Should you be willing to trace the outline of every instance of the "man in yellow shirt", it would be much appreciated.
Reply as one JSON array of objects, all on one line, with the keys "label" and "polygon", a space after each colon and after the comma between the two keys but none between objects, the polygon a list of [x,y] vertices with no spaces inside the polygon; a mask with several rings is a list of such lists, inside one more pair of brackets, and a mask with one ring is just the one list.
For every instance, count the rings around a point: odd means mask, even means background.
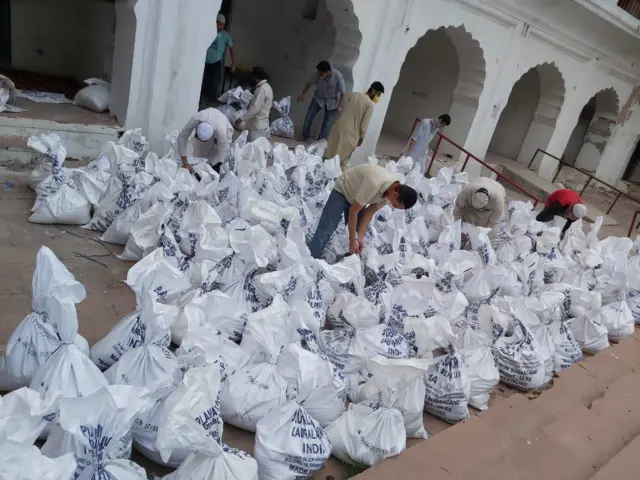
[{"label": "man in yellow shirt", "polygon": [[368,226],[376,211],[388,204],[397,209],[411,209],[417,201],[417,192],[411,187],[401,184],[395,176],[380,166],[372,164],[364,164],[352,168],[343,173],[336,183],[324,208],[315,233],[309,245],[311,255],[318,259],[322,257],[325,247],[338,225],[343,215],[348,228],[349,240],[349,254],[359,254],[364,248],[364,239]]},{"label": "man in yellow shirt", "polygon": [[361,145],[366,134],[373,111],[374,104],[379,102],[380,97],[384,92],[384,87],[381,82],[375,81],[366,93],[356,92],[352,93],[345,108],[340,117],[332,129],[328,141],[328,145],[325,154],[325,158],[330,159],[339,154],[340,159],[340,163],[343,173],[348,167],[350,158],[356,147]]}]

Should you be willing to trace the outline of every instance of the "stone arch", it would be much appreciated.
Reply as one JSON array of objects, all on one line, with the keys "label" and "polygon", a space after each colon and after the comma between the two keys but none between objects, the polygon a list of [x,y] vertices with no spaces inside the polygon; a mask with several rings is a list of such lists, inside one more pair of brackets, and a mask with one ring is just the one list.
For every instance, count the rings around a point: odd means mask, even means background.
[{"label": "stone arch", "polygon": [[486,64],[480,43],[467,31],[464,25],[454,26],[450,25],[428,30],[407,53],[391,97],[384,123],[379,145],[378,153],[395,156],[401,153],[406,143],[416,118],[433,118],[448,112],[452,118],[452,123],[444,132],[459,144],[464,144],[477,110],[479,98],[484,86],[486,74]]},{"label": "stone arch", "polygon": [[501,113],[488,149],[488,157],[500,157],[524,163],[528,163],[537,148],[545,149],[551,138],[564,100],[565,90],[565,84],[562,74],[554,63],[544,63],[532,67],[518,79],[513,86],[508,100]]},{"label": "stone arch", "polygon": [[615,90],[610,87],[597,91],[583,107],[563,154],[564,162],[586,170],[595,171],[599,164],[602,153],[610,136],[611,132],[619,111],[619,99]]},{"label": "stone arch", "polygon": [[353,84],[352,69],[358,57],[362,38],[359,28],[359,22],[351,0],[263,0],[259,2],[252,0],[232,0],[232,20],[229,31],[233,39],[239,69],[249,69],[259,64],[268,72],[276,100],[289,95],[293,97],[290,115],[298,131],[301,127],[310,97],[303,104],[294,101],[319,61],[327,60],[343,73],[349,91]]}]

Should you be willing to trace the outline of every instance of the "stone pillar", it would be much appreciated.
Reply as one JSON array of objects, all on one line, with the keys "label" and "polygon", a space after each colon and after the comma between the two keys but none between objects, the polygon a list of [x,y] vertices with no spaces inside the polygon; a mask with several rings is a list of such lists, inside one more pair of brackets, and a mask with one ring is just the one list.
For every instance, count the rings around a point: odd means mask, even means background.
[{"label": "stone pillar", "polygon": [[165,135],[184,126],[190,117],[197,112],[206,50],[216,36],[215,20],[222,0],[124,0],[117,5],[117,20],[112,101],[113,112],[126,128],[142,128],[153,150],[161,153],[166,148]]},{"label": "stone pillar", "polygon": [[611,133],[612,128],[615,123],[615,116],[612,114],[597,114],[592,121],[587,130],[582,147],[576,159],[575,166],[585,170],[594,172],[598,168],[602,154]]}]

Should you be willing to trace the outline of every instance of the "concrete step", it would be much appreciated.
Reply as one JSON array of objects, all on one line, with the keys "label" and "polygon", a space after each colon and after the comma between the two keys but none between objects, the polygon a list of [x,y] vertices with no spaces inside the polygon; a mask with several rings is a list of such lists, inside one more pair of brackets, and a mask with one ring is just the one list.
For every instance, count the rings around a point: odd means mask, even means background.
[{"label": "concrete step", "polygon": [[67,151],[67,158],[79,160],[90,160],[96,157],[104,143],[117,140],[122,128],[111,119],[108,114],[99,114],[68,104],[40,104],[28,101],[22,99],[21,107],[25,108],[26,112],[14,114],[8,113],[0,113],[0,165],[10,168],[26,168],[40,155],[27,147],[27,141],[30,136],[48,132],[58,133]]},{"label": "concrete step", "polygon": [[590,480],[633,480],[637,479],[640,471],[640,437],[637,437],[609,461],[606,465],[590,478]]}]

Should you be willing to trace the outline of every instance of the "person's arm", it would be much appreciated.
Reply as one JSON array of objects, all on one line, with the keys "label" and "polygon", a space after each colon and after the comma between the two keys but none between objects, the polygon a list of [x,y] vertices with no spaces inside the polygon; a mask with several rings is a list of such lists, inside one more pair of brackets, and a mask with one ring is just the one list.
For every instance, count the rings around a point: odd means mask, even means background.
[{"label": "person's arm", "polygon": [[372,204],[367,207],[362,214],[359,225],[358,229],[359,247],[360,252],[364,247],[364,239],[369,225],[371,220],[377,211],[383,207],[384,203],[379,203],[375,204]]},{"label": "person's arm", "polygon": [[423,135],[425,126],[422,120],[414,130],[410,139],[409,145],[405,154],[407,156],[411,156],[415,147],[417,143],[417,139],[422,135]]},{"label": "person's arm", "polygon": [[337,86],[340,93],[339,101],[337,109],[340,113],[343,109],[343,104],[346,94],[346,88],[344,80],[344,78],[340,72],[337,78]]},{"label": "person's arm", "polygon": [[489,228],[493,230],[496,226],[498,226],[502,218],[504,211],[504,207],[505,203],[503,197],[498,197],[496,206],[492,209],[487,220],[486,228]]},{"label": "person's arm", "polygon": [[264,104],[265,100],[266,92],[264,88],[258,88],[254,96],[253,96],[249,106],[245,114],[241,118],[236,121],[236,126],[240,123],[245,122],[250,119],[256,116]]},{"label": "person's arm", "polygon": [[360,212],[364,207],[356,202],[351,205],[349,212],[348,221],[349,243],[349,253],[354,254],[359,253],[361,249],[357,234],[358,216]]},{"label": "person's arm", "polygon": [[236,58],[235,51],[233,47],[233,41],[231,36],[227,33],[227,48],[228,48],[231,59],[231,73],[234,73],[236,69]]},{"label": "person's arm", "polygon": [[314,72],[316,73],[312,74],[305,84],[305,85],[301,94],[297,98],[298,103],[303,101],[305,96],[311,87],[312,85],[316,85],[318,82],[320,77],[318,72]]},{"label": "person's arm", "polygon": [[188,142],[189,138],[198,125],[198,121],[196,117],[192,117],[179,134],[177,140],[178,154],[180,155],[182,162],[182,166],[187,169],[191,171],[191,167],[188,162],[187,155],[187,150]]},{"label": "person's arm", "polygon": [[367,132],[370,120],[372,116],[373,111],[373,107],[370,105],[368,105],[364,113],[362,120],[360,124],[360,136],[358,146],[362,144]]},{"label": "person's arm", "polygon": [[537,215],[536,220],[540,222],[547,222],[552,221],[555,216],[564,216],[565,207],[558,202],[554,202],[547,207],[546,207]]},{"label": "person's arm", "polygon": [[463,190],[457,197],[455,202],[453,215],[455,221],[461,220],[463,217],[464,211],[466,207],[466,203],[464,198],[468,194]]}]

